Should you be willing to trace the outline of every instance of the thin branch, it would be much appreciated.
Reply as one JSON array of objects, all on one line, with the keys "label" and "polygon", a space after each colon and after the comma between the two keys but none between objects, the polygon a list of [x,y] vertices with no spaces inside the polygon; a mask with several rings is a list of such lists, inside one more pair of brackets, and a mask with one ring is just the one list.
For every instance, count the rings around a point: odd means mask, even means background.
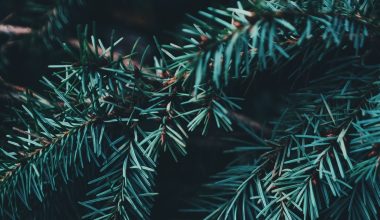
[{"label": "thin branch", "polygon": [[230,112],[229,113],[230,117],[236,121],[238,123],[240,123],[249,127],[256,131],[262,132],[265,136],[270,135],[272,132],[273,131],[260,123],[247,116],[236,112],[232,111]]},{"label": "thin branch", "polygon": [[15,14],[13,13],[11,13],[9,14],[0,21],[0,23],[4,23],[13,18]]},{"label": "thin branch", "polygon": [[32,29],[29,27],[17,26],[4,24],[0,24],[0,34],[5,34],[11,36],[18,36],[27,35],[32,33]]}]

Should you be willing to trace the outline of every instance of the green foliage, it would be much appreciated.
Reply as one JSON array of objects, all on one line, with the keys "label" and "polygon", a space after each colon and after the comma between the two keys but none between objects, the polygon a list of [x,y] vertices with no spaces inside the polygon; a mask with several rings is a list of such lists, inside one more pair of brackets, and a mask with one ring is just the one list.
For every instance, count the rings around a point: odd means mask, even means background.
[{"label": "green foliage", "polygon": [[[202,122],[207,127],[211,116],[214,115],[217,125],[231,130],[231,121],[227,118],[228,108],[238,107],[229,98],[222,94],[218,96],[204,95],[197,98],[175,83],[169,84],[170,76],[162,77],[156,76],[149,70],[136,66],[133,60],[138,59],[140,64],[144,64],[144,54],[139,59],[133,49],[129,55],[122,57],[113,55],[114,48],[122,39],[118,40],[108,48],[104,48],[103,43],[93,35],[90,42],[86,40],[87,30],[80,37],[80,50],[78,54],[64,44],[66,50],[79,60],[73,64],[53,65],[49,67],[57,70],[50,79],[44,78],[42,82],[48,90],[46,100],[33,93],[29,95],[21,109],[17,111],[23,126],[16,129],[15,134],[9,136],[8,143],[2,150],[3,161],[2,168],[3,179],[1,184],[2,206],[11,209],[4,214],[16,219],[19,200],[30,210],[29,197],[33,196],[42,202],[45,198],[45,191],[57,190],[57,181],[66,183],[71,179],[81,176],[85,166],[98,166],[102,175],[89,183],[93,188],[88,194],[90,200],[79,203],[91,210],[84,218],[111,219],[116,218],[129,219],[148,218],[154,195],[154,181],[156,161],[161,151],[169,151],[176,160],[178,154],[185,155],[187,133],[186,125],[192,123],[190,132]],[[196,114],[206,108],[206,114],[199,118]]]},{"label": "green foliage", "polygon": [[190,78],[194,78],[196,86],[211,78],[218,89],[223,84],[227,84],[231,79],[241,77],[245,78],[256,73],[258,69],[266,69],[270,62],[276,64],[283,58],[295,58],[289,51],[298,50],[310,41],[323,40],[323,48],[342,45],[346,41],[352,41],[354,49],[358,50],[364,46],[365,39],[368,35],[368,28],[372,27],[364,16],[372,10],[369,2],[358,3],[350,1],[337,1],[340,3],[333,3],[333,1],[299,4],[295,2],[277,1],[248,1],[244,4],[238,3],[238,8],[228,8],[224,10],[211,8],[206,11],[201,11],[199,19],[190,15],[193,25],[185,25],[179,38],[183,40],[183,45],[172,44],[163,46],[163,52],[174,61],[167,67],[176,71],[176,77],[181,78],[185,73],[190,74]]},{"label": "green foliage", "polygon": [[[323,217],[358,219],[369,219],[376,218],[377,212],[374,207],[378,207],[378,182],[377,128],[361,127],[362,123],[377,127],[377,103],[379,91],[378,83],[379,66],[363,66],[354,59],[342,60],[340,66],[319,75],[317,79],[306,88],[289,95],[289,107],[278,120],[270,140],[263,140],[264,145],[237,147],[235,151],[240,154],[244,153],[243,157],[250,155],[255,162],[254,165],[247,165],[244,159],[240,158],[226,171],[216,176],[218,180],[208,185],[212,190],[220,191],[205,197],[211,200],[219,201],[220,205],[210,211],[209,218],[237,218],[244,217],[248,219],[263,217],[267,219],[301,219],[307,216],[312,219]],[[206,210],[203,205],[197,210]],[[339,82],[346,82],[337,88]],[[267,151],[263,154],[257,154],[263,150]],[[369,208],[362,204],[371,204]],[[207,200],[200,204],[208,204]],[[347,217],[345,211],[350,212]],[[340,64],[334,61],[335,66]],[[357,203],[355,208],[353,202]],[[327,214],[321,211],[326,210]]]},{"label": "green foliage", "polygon": [[155,67],[146,67],[146,53],[136,54],[134,46],[129,55],[122,56],[114,52],[121,39],[114,42],[107,48],[93,35],[88,39],[87,27],[79,36],[79,53],[64,43],[64,48],[77,60],[73,63],[53,65],[54,73],[42,80],[47,89],[44,98],[31,92],[24,94],[23,106],[15,111],[20,117],[19,125],[8,136],[7,142],[0,150],[0,175],[1,215],[17,220],[21,207],[32,209],[32,198],[42,202],[47,199],[47,192],[55,191],[70,180],[82,176],[85,166],[95,167],[98,172],[97,177],[90,181],[86,200],[79,203],[89,211],[82,218],[89,219],[148,219],[154,202],[157,160],[162,153],[169,152],[175,160],[186,155],[186,143],[191,134],[207,135],[212,126],[232,133],[235,128],[231,114],[236,111],[249,111],[236,104],[243,96],[232,97],[228,86],[234,82],[255,78],[257,74],[271,72],[291,80],[293,85],[284,96],[279,115],[271,120],[271,132],[267,137],[245,127],[241,130],[256,138],[250,143],[227,151],[236,155],[235,160],[223,171],[215,175],[204,188],[201,196],[193,201],[187,211],[204,213],[207,219],[317,219],[322,218],[345,219],[377,219],[380,204],[379,171],[380,155],[379,134],[380,98],[379,63],[370,56],[376,54],[370,46],[378,37],[379,32],[376,3],[368,0],[358,1],[345,0],[335,1],[260,1],[238,2],[236,8],[219,9],[211,8],[201,12],[198,18],[190,16],[191,25],[185,25],[176,44],[157,45],[161,56],[154,59]]},{"label": "green foliage", "polygon": [[[144,154],[143,149],[132,141],[127,141],[123,136],[108,144],[117,149],[104,164],[99,170],[104,174],[88,183],[91,184],[96,184],[96,188],[87,193],[95,198],[81,203],[84,206],[89,208],[92,212],[82,217],[88,219],[145,219],[149,217],[154,194],[153,191],[155,167],[154,161]],[[107,204],[109,201],[112,205]]]}]

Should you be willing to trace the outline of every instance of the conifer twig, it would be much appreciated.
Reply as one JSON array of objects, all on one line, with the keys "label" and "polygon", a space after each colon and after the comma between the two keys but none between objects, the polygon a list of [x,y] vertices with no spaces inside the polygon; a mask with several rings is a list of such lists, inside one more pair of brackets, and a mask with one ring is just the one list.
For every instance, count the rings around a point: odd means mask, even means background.
[{"label": "conifer twig", "polygon": [[27,35],[32,33],[32,29],[29,27],[17,26],[5,24],[0,24],[0,33],[12,36],[16,36]]},{"label": "conifer twig", "polygon": [[257,131],[263,132],[263,133],[265,136],[270,135],[272,131],[268,128],[258,122],[247,116],[243,114],[235,112],[231,112],[229,113],[231,117],[231,118],[235,120],[236,122],[241,123]]}]

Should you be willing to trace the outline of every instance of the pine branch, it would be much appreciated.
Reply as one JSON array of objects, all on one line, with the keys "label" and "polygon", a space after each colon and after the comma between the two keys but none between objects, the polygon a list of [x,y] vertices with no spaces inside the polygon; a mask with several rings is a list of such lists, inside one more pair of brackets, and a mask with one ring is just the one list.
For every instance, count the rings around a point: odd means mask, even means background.
[{"label": "pine branch", "polygon": [[[129,116],[112,113],[115,105],[111,100],[105,101],[103,90],[98,91],[99,86],[104,89],[109,82],[104,78],[106,84],[94,84],[90,87],[82,87],[86,84],[78,84],[76,79],[87,80],[92,80],[91,76],[84,70],[72,69],[73,74],[68,74],[68,69],[62,73],[67,77],[60,85],[56,85],[47,79],[43,81],[52,92],[50,105],[44,104],[34,97],[27,99],[23,109],[29,115],[21,118],[25,125],[25,130],[18,129],[22,135],[15,135],[10,137],[8,142],[15,146],[2,148],[2,157],[6,158],[2,163],[2,180],[1,185],[2,207],[12,209],[11,213],[17,214],[17,200],[22,201],[26,207],[29,207],[29,198],[32,194],[37,197],[39,201],[43,201],[45,185],[50,185],[51,190],[56,189],[58,178],[62,178],[63,182],[67,182],[73,175],[72,171],[76,175],[80,174],[87,158],[88,162],[93,161],[97,164],[97,160],[104,158],[107,151],[102,145],[106,146],[114,126],[123,121],[136,121]],[[33,182],[25,186],[21,185],[25,182]],[[5,204],[5,198],[12,202]],[[111,89],[108,94],[115,93]],[[77,77],[70,78],[69,75]]]},{"label": "pine branch", "polygon": [[93,185],[96,184],[96,187],[87,194],[95,198],[80,203],[86,207],[93,211],[82,217],[88,219],[131,219],[135,218],[146,219],[150,216],[150,212],[152,205],[154,193],[153,192],[155,168],[154,161],[145,154],[140,146],[132,141],[125,141],[126,137],[122,136],[109,144],[117,149],[104,164],[101,169],[104,174],[89,183]]},{"label": "pine branch", "polygon": [[[262,167],[266,162],[265,158],[273,158],[270,166],[263,169],[264,175],[259,178],[263,189],[262,193],[250,191],[250,198],[256,201],[255,207],[242,209],[243,205],[235,202],[239,200],[241,196],[248,196],[240,191],[242,190],[252,188],[257,182],[251,186],[231,185],[231,191],[225,186],[220,188],[222,195],[231,195],[227,198],[223,197],[225,202],[221,204],[217,198],[217,193],[207,196],[215,200],[217,205],[210,212],[209,218],[216,218],[229,217],[233,218],[250,217],[254,212],[256,218],[277,219],[283,217],[287,219],[301,219],[303,215],[315,219],[321,216],[320,212],[323,207],[327,208],[338,198],[345,199],[351,189],[350,170],[354,168],[356,162],[351,152],[350,136],[357,135],[357,131],[352,129],[352,122],[360,118],[361,108],[369,104],[366,100],[368,96],[377,95],[378,88],[376,79],[378,72],[376,67],[366,67],[363,73],[347,72],[347,68],[352,68],[352,60],[349,66],[344,60],[341,66],[336,68],[332,71],[327,71],[325,75],[321,75],[308,86],[305,91],[299,91],[292,96],[296,105],[285,112],[274,127],[271,140],[263,141],[264,145],[255,145],[251,147],[237,147],[235,152],[245,154],[236,160],[240,166],[244,166],[244,158],[257,158],[257,151],[263,150],[267,153],[262,155],[257,164],[251,168],[252,174],[256,172],[256,166]],[[227,183],[238,174],[223,175],[220,180],[210,185],[212,190],[219,183]],[[251,178],[248,174],[241,182],[248,183]],[[347,81],[341,87],[336,89],[336,84]],[[242,167],[240,176],[244,176]],[[208,210],[201,206],[203,212]],[[273,151],[271,146],[277,146]],[[265,202],[266,206],[259,208]],[[362,209],[360,213],[366,213]]]},{"label": "pine branch", "polygon": [[[34,103],[35,97],[28,98],[20,113],[25,128],[15,128],[20,134],[10,136],[8,142],[14,146],[5,149],[3,157],[12,160],[3,163],[4,169],[2,175],[2,197],[14,201],[11,205],[1,204],[5,208],[11,208],[10,213],[16,213],[18,200],[29,208],[29,197],[34,196],[42,202],[47,184],[53,190],[59,187],[57,182],[66,182],[75,175],[79,175],[86,164],[92,161],[95,166],[103,165],[106,178],[112,178],[108,189],[96,185],[94,190],[105,190],[106,195],[89,193],[96,198],[81,203],[93,211],[84,217],[91,218],[95,216],[124,218],[131,216],[145,218],[149,216],[152,200],[149,195],[152,195],[154,162],[162,151],[168,150],[176,160],[177,151],[183,156],[187,133],[184,127],[192,122],[187,118],[204,108],[214,113],[216,126],[231,130],[231,121],[227,118],[228,109],[239,108],[236,104],[222,93],[216,96],[208,90],[196,98],[178,84],[166,85],[167,77],[144,72],[143,68],[119,58],[115,60],[113,50],[120,40],[116,41],[108,48],[104,48],[103,44],[94,37],[88,42],[85,30],[84,34],[79,36],[79,55],[64,44],[66,50],[79,59],[77,63],[49,66],[59,70],[53,74],[53,80],[44,77],[43,83],[48,89],[48,104]],[[133,144],[124,149],[125,140],[121,143],[123,150],[114,145],[114,136],[118,137],[124,129],[134,134]],[[133,161],[131,167],[120,166],[121,156]],[[108,201],[112,208],[104,210],[100,205],[111,197],[115,198]],[[30,180],[34,183],[22,188],[19,179]],[[143,191],[145,193],[127,196],[123,194],[137,193],[133,190]],[[203,120],[208,128],[208,119],[199,118],[197,124]],[[135,55],[133,50],[130,55],[122,58],[132,59]],[[135,166],[140,166],[144,169],[135,173]],[[118,158],[117,165],[110,168],[115,159]],[[140,155],[138,160],[134,155],[138,150]],[[148,181],[147,185],[141,185],[141,181]],[[113,156],[109,157],[109,152],[114,152]],[[128,169],[128,177],[123,173]],[[140,63],[145,59],[143,53]],[[133,211],[127,206],[133,205]],[[147,175],[153,176],[146,180]],[[157,125],[157,129],[150,130]],[[195,130],[194,126],[188,129]],[[13,193],[6,194],[7,190]]]},{"label": "pine branch", "polygon": [[[380,162],[378,148],[377,129],[379,108],[378,89],[371,94],[371,98],[368,98],[363,105],[360,117],[353,123],[354,132],[350,142],[350,153],[357,162],[352,169],[349,174],[350,175],[349,182],[353,187],[352,191],[349,192],[347,196],[338,199],[333,205],[331,209],[328,213],[331,217],[337,218],[347,214],[339,210],[348,210],[348,219],[367,218],[375,218],[379,215],[377,209],[380,205],[378,198],[379,177],[378,166]],[[361,205],[365,203],[369,205],[365,207]]]},{"label": "pine branch", "polygon": [[[322,95],[322,103],[325,107],[327,112],[323,110],[310,110],[311,116],[305,113],[305,123],[301,123],[297,126],[292,128],[288,132],[299,126],[304,127],[300,132],[293,133],[290,137],[290,145],[294,145],[298,156],[292,156],[298,159],[288,159],[287,164],[288,170],[271,185],[276,188],[270,191],[278,196],[277,201],[288,201],[283,204],[277,203],[275,210],[281,210],[281,212],[272,212],[267,218],[273,218],[277,215],[286,216],[290,217],[288,212],[293,208],[299,212],[299,216],[308,216],[316,220],[320,215],[320,211],[322,207],[327,207],[337,198],[349,195],[350,184],[347,180],[347,174],[353,167],[353,159],[349,152],[350,146],[349,137],[356,132],[350,128],[352,121],[356,120],[360,113],[359,108],[367,103],[361,101],[366,100],[366,96],[371,94],[378,89],[374,81],[377,75],[376,71],[367,73],[368,81],[361,82],[363,86],[356,88],[347,84],[342,91],[331,91],[330,101],[326,101]],[[326,91],[324,86],[329,87],[325,80],[323,85],[316,85],[315,90],[319,90]],[[334,128],[326,131],[325,128],[321,131],[319,126],[322,125],[327,128],[332,123]],[[352,110],[345,110],[347,105],[353,105]],[[338,100],[334,107],[330,105],[334,99]],[[318,103],[315,101],[304,99],[307,103]],[[359,85],[354,81],[355,77],[352,77],[352,84]],[[282,124],[296,123],[293,120]],[[323,122],[323,117],[331,119]],[[355,107],[355,99],[359,101]],[[299,165],[300,161],[304,161],[303,165]],[[312,113],[312,111],[319,112],[318,114]],[[307,96],[311,96],[310,91]],[[323,194],[323,198],[319,197]]]},{"label": "pine branch", "polygon": [[[211,79],[219,89],[222,84],[227,84],[230,79],[248,77],[251,73],[252,65],[257,66],[261,69],[267,69],[270,59],[276,64],[280,62],[282,57],[291,60],[289,53],[293,48],[298,48],[313,38],[324,41],[323,49],[333,46],[340,46],[345,39],[354,42],[353,47],[357,50],[363,47],[365,39],[369,32],[367,27],[371,25],[370,21],[362,23],[365,19],[359,14],[351,16],[349,12],[353,13],[354,9],[346,8],[334,10],[335,15],[331,15],[322,8],[311,11],[296,4],[291,6],[277,2],[259,1],[255,3],[245,5],[239,4],[237,8],[230,8],[223,10],[210,8],[207,12],[201,12],[201,18],[190,17],[194,22],[193,26],[186,25],[183,30],[183,36],[179,37],[184,41],[183,46],[174,44],[163,46],[162,50],[171,60],[168,66],[168,72],[176,71],[174,80],[187,81],[191,78],[195,80],[195,90],[202,83]],[[378,27],[371,28],[371,34],[377,34]]]},{"label": "pine branch", "polygon": [[[234,120],[255,139],[253,144],[239,146],[227,152],[236,154],[236,161],[214,177],[215,181],[206,186],[204,197],[196,201],[192,210],[208,214],[206,218],[245,219],[316,219],[326,217],[345,218],[345,211],[350,219],[377,218],[379,205],[379,115],[379,66],[366,65],[367,58],[350,57],[352,51],[359,55],[362,50],[371,55],[373,48],[365,48],[368,39],[378,38],[379,24],[374,3],[369,0],[359,1],[340,0],[336,1],[248,1],[234,8],[216,9],[200,12],[200,18],[191,17],[193,25],[185,25],[181,38],[182,46],[174,44],[159,46],[161,57],[155,60],[155,68],[145,68],[146,52],[137,58],[133,49],[126,57],[114,51],[120,40],[114,41],[107,49],[95,35],[87,41],[87,28],[75,39],[71,39],[63,46],[78,62],[51,66],[58,71],[42,81],[48,90],[45,98],[16,87],[8,87],[24,95],[18,97],[23,104],[23,108],[14,112],[20,116],[20,122],[8,137],[8,143],[0,148],[0,172],[1,214],[14,219],[18,217],[19,202],[30,208],[31,197],[43,202],[47,191],[62,187],[70,178],[81,175],[83,167],[88,163],[100,169],[101,175],[89,183],[93,188],[88,194],[89,198],[80,203],[89,210],[83,218],[112,219],[149,218],[154,196],[155,163],[162,152],[169,151],[175,160],[186,153],[187,134],[199,130],[205,136],[213,125],[231,133]],[[285,96],[287,101],[281,109],[281,116],[273,121],[271,130],[236,112],[240,107],[234,103],[240,100],[225,93],[230,80],[243,79],[265,71],[279,73],[295,62],[298,66],[286,72],[291,80],[304,79],[304,84]],[[17,36],[33,33],[33,30],[0,25],[0,31]],[[312,75],[312,69],[317,67],[318,74]],[[259,130],[263,133],[263,139],[256,134]],[[51,31],[49,23],[45,31]]]}]

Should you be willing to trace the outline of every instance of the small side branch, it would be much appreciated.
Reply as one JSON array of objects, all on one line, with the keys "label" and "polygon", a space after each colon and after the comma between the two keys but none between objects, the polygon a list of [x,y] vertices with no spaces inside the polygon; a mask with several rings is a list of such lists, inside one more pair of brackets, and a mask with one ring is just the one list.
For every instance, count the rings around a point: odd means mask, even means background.
[{"label": "small side branch", "polygon": [[0,33],[3,34],[11,36],[18,36],[27,35],[32,33],[32,29],[28,27],[17,26],[4,24],[0,24]]},{"label": "small side branch", "polygon": [[265,135],[263,136],[268,136],[272,133],[271,129],[270,129],[266,127],[260,123],[245,115],[235,112],[230,112],[229,114],[233,120],[234,120],[238,123],[242,124],[251,128],[256,131],[261,132]]}]

